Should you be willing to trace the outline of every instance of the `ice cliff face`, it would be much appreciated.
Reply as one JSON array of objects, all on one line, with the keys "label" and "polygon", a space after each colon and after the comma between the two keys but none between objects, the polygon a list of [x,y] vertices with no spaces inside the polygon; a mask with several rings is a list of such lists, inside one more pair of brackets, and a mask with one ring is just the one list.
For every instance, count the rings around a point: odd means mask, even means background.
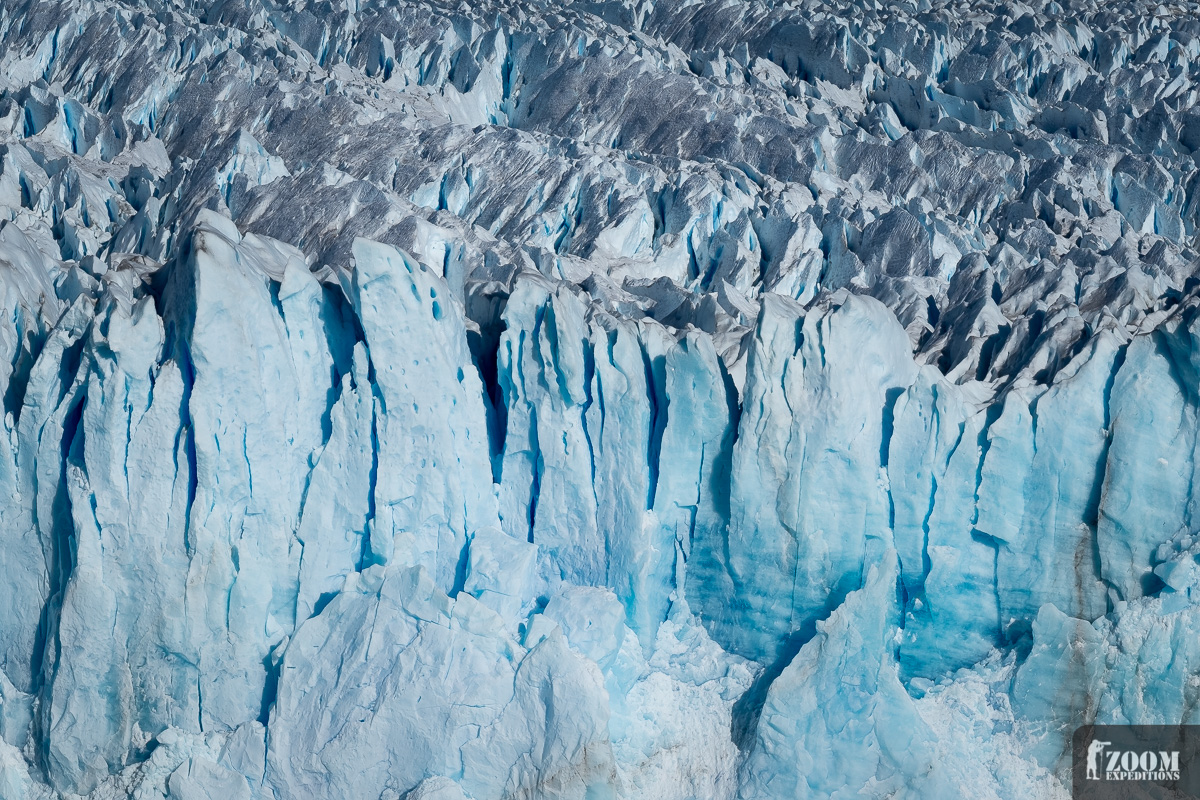
[{"label": "ice cliff face", "polygon": [[0,17],[0,798],[445,799],[1064,797],[1069,736],[1080,722],[1200,723],[1200,437],[1200,305],[1196,245],[1200,216],[1200,26],[1195,5],[1107,4],[528,3],[10,0]]}]

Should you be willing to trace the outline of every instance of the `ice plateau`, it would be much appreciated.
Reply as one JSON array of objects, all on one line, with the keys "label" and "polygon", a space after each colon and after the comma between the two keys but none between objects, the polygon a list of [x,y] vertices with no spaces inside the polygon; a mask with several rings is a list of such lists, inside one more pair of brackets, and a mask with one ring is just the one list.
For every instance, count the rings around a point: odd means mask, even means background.
[{"label": "ice plateau", "polygon": [[1071,732],[1081,723],[1200,723],[1200,5],[1139,0],[787,0],[0,0],[0,800],[786,800],[794,798],[1066,798]]}]

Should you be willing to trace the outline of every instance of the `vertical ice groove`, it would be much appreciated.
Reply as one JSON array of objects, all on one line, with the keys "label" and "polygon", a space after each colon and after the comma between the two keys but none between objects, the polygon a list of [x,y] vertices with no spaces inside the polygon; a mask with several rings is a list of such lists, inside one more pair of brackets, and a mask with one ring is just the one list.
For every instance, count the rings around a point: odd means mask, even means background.
[{"label": "vertical ice groove", "polygon": [[296,536],[304,547],[299,567],[299,590],[296,615],[298,620],[306,619],[317,610],[322,597],[338,591],[347,575],[362,568],[364,549],[370,547],[367,540],[374,472],[377,468],[373,438],[375,415],[365,347],[360,344],[355,350],[353,371],[341,379],[342,390],[331,412],[331,433],[313,468]]},{"label": "vertical ice groove", "polygon": [[[794,409],[782,383],[785,372],[795,363],[795,375],[801,376],[798,359],[805,340],[800,334],[802,322],[798,307],[783,298],[766,296],[749,356],[739,434],[733,452],[729,525],[719,540],[705,542],[703,546],[714,567],[726,576],[731,596],[744,596],[746,605],[752,607],[758,597],[739,558],[756,528],[766,528],[769,519],[780,512],[768,512],[751,527],[758,505],[767,501],[752,494],[767,487],[781,485],[785,459],[795,460],[791,419]],[[762,642],[757,623],[749,625],[729,616],[720,593],[699,597],[698,607],[720,640],[753,636],[759,641],[738,645],[722,642],[740,652],[758,653],[772,650],[770,642]],[[765,573],[787,570],[787,555],[762,548],[756,557]],[[779,525],[766,536],[767,547],[792,540]]]},{"label": "vertical ice groove", "polygon": [[78,359],[91,319],[91,305],[81,297],[58,320],[29,371],[22,412],[16,424],[15,450],[12,461],[14,470],[5,476],[10,499],[0,511],[4,523],[0,530],[0,555],[9,583],[5,612],[0,617],[0,666],[18,690],[27,692],[36,689],[49,625],[53,624],[53,614],[48,604],[64,578],[62,543],[55,540],[52,514],[41,498],[60,484],[62,452],[71,444],[62,440],[69,411],[78,405],[78,391],[71,388],[77,379],[69,364]]},{"label": "vertical ice groove", "polygon": [[[599,510],[600,501],[597,490],[597,444],[594,439],[602,439],[604,432],[604,416],[602,372],[596,370],[596,343],[593,337],[597,332],[589,319],[586,328],[587,337],[582,344],[583,365],[582,384],[585,396],[580,406],[580,413],[583,421],[582,430],[587,448],[593,501]],[[603,533],[605,539],[603,547],[606,554],[611,551],[606,529]],[[598,421],[589,426],[589,417],[596,417]],[[588,414],[592,407],[596,409],[593,414]]]},{"label": "vertical ice groove", "polygon": [[[874,301],[847,295],[844,302],[804,316],[805,337],[796,336],[798,312],[778,300],[764,305],[754,346],[768,358],[750,363],[739,439],[734,458],[733,508],[730,520],[730,574],[736,586],[737,605],[747,609],[726,640],[737,651],[757,658],[772,657],[793,632],[808,630],[860,582],[864,564],[874,563],[880,548],[893,546],[887,487],[881,463],[886,406],[913,381],[917,371],[907,347],[899,346],[896,318]],[[792,598],[787,610],[776,608],[775,598],[790,586]]]},{"label": "vertical ice groove", "polygon": [[539,438],[539,411],[533,393],[540,376],[540,359],[536,351],[544,320],[545,287],[531,281],[521,281],[506,302],[503,319],[507,329],[501,334],[498,362],[498,374],[507,411],[505,449],[501,457],[500,514],[507,532],[524,540],[533,541],[538,500],[540,495],[541,445]]},{"label": "vertical ice groove", "polygon": [[1099,526],[1100,510],[1105,488],[1108,482],[1109,456],[1112,444],[1112,395],[1117,376],[1127,358],[1129,343],[1124,341],[1117,350],[1112,360],[1111,368],[1103,390],[1103,422],[1104,444],[1097,462],[1090,495],[1084,513],[1084,520],[1091,530],[1091,545],[1095,572],[1111,592],[1116,591],[1116,598],[1122,598],[1119,592],[1105,573],[1100,547]]},{"label": "vertical ice groove", "polygon": [[[472,532],[498,523],[488,458],[482,382],[468,350],[462,311],[442,280],[399,250],[361,238],[355,242],[354,302],[371,355],[376,383],[386,404],[378,429],[380,468],[378,472],[370,546],[379,563],[423,564],[447,591],[453,586],[460,561]],[[415,353],[406,344],[411,341],[428,341],[430,347]]]},{"label": "vertical ice groove", "polygon": [[[196,650],[204,696],[203,727],[231,726],[259,715],[266,678],[264,659],[293,623],[299,550],[295,532],[308,455],[287,446],[295,434],[291,409],[299,396],[288,350],[286,328],[273,303],[271,272],[278,274],[273,254],[260,248],[261,242],[242,237],[228,220],[209,213],[201,214],[186,272],[190,296],[194,298],[188,343],[195,376],[189,398],[189,413],[196,432],[196,500],[192,507],[189,534],[195,545],[188,567],[187,604],[193,610],[185,637]],[[244,387],[226,398],[229,385]]]},{"label": "vertical ice groove", "polygon": [[666,427],[669,421],[669,411],[670,399],[665,390],[664,357],[660,355],[653,358],[644,341],[641,346],[644,371],[651,416],[651,432],[647,456],[650,473],[646,508],[654,508],[661,471],[662,442]]}]

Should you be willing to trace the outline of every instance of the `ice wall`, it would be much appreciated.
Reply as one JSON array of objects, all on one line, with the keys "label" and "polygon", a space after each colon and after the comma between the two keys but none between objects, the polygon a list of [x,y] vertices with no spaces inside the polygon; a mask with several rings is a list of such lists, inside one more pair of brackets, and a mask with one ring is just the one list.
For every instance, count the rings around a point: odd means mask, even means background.
[{"label": "ice wall", "polygon": [[1193,14],[1141,4],[780,4],[160,2],[61,0],[0,6],[0,798],[460,799],[502,798],[1064,797],[1069,739],[1076,724],[1192,722],[1196,702],[1200,318],[1197,272],[1200,30]]}]

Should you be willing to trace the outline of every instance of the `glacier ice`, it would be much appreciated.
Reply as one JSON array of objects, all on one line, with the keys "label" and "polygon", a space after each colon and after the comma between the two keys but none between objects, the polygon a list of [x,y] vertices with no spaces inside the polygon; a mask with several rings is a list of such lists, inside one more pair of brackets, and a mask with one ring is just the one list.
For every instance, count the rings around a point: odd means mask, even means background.
[{"label": "glacier ice", "polygon": [[0,4],[0,743],[1,800],[319,800],[918,798],[1066,798],[1071,735],[1079,723],[1195,724],[1200,701],[1200,280],[1200,24],[1192,7],[1145,2],[765,2],[322,0],[14,0]]}]

